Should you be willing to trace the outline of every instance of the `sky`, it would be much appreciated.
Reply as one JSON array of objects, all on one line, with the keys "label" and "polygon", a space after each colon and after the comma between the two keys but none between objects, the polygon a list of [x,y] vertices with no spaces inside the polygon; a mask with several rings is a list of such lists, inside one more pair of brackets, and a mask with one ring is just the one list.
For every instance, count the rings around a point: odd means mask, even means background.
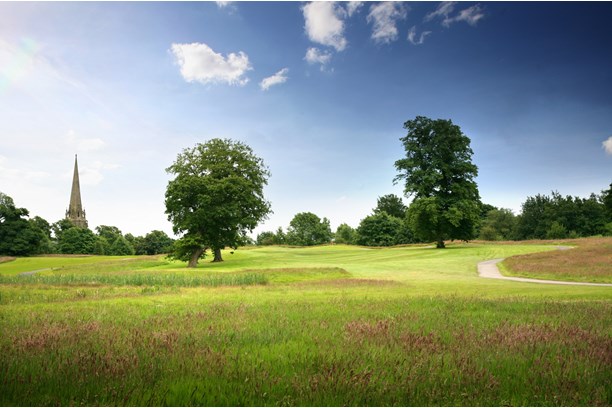
[{"label": "sky", "polygon": [[400,139],[406,134],[403,123],[419,115],[451,120],[470,138],[481,201],[519,213],[526,197],[553,192],[582,197],[605,190],[612,181],[612,7],[612,3],[451,2],[0,2],[0,191],[12,197],[17,205],[53,223],[64,217],[69,201],[74,158],[78,154],[82,199],[90,226],[112,225],[129,234],[142,235],[156,229],[173,234],[165,213],[164,194],[170,177],[165,171],[181,151],[213,138],[229,138],[247,143],[272,172],[265,193],[274,211],[253,233],[287,227],[295,214],[308,211],[331,220],[332,229],[345,222],[354,227],[376,207],[377,198],[388,193],[403,196],[403,186],[392,182],[397,173],[393,163],[405,155]]}]

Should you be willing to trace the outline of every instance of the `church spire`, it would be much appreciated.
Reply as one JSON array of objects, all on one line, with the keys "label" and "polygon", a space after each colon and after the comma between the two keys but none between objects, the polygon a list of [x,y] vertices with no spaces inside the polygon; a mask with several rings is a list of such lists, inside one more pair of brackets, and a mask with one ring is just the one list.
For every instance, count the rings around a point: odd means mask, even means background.
[{"label": "church spire", "polygon": [[85,212],[82,206],[80,188],[77,157],[75,153],[75,160],[73,178],[71,194],[69,207],[66,213],[66,218],[73,223],[76,227],[84,228],[88,228],[88,224],[85,216]]}]

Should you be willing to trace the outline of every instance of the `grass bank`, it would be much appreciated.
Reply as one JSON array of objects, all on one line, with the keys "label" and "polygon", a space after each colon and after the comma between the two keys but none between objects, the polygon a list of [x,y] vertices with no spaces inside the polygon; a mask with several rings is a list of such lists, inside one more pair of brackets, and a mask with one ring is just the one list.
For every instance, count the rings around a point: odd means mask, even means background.
[{"label": "grass bank", "polygon": [[582,282],[612,283],[612,237],[596,238],[569,240],[560,241],[559,244],[574,247],[570,250],[527,254],[515,256],[507,259],[503,262],[501,270],[504,275],[511,276]]}]

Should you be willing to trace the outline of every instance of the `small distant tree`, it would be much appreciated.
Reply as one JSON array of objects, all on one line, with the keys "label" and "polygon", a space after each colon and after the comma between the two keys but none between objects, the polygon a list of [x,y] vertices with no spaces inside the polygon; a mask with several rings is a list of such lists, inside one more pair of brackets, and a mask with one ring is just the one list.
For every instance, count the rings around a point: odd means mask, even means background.
[{"label": "small distant tree", "polygon": [[321,219],[316,215],[310,212],[303,212],[295,215],[291,221],[287,233],[287,243],[291,245],[308,246],[324,244],[330,242],[332,238],[332,234],[329,220],[326,218]]},{"label": "small distant tree", "polygon": [[[226,139],[214,139],[183,151],[166,171],[175,177],[168,184],[165,197],[166,212],[173,225],[174,234],[184,234],[174,246],[176,251],[171,255],[189,261],[188,267],[195,267],[199,259],[204,256],[207,248],[212,248],[214,255],[214,263],[222,261],[221,250],[227,246],[234,248],[271,212],[269,203],[264,199],[263,190],[270,174],[262,159],[255,156],[251,148],[243,143]],[[186,250],[191,250],[191,254],[186,256]]]},{"label": "small distant tree", "polygon": [[566,228],[560,223],[556,221],[553,221],[546,233],[546,238],[549,239],[560,239],[567,238],[568,233],[567,232]]},{"label": "small distant tree", "polygon": [[379,213],[368,216],[361,221],[359,226],[356,231],[358,245],[373,246],[390,246],[398,244],[398,239],[402,231],[402,222],[399,218],[391,216],[385,212],[379,212]]},{"label": "small distant tree", "polygon": [[469,240],[475,236],[481,208],[478,189],[474,180],[477,175],[477,168],[471,161],[472,151],[470,147],[470,139],[462,133],[461,129],[449,120],[434,120],[418,115],[414,120],[405,122],[404,127],[408,132],[406,136],[400,139],[404,146],[406,157],[395,162],[395,166],[399,173],[395,178],[395,182],[403,180],[405,184],[404,191],[406,195],[415,197],[408,210],[408,219],[411,228],[422,240],[436,240],[438,248],[444,248],[444,240],[449,239]]},{"label": "small distant tree", "polygon": [[73,227],[65,231],[61,236],[59,243],[60,252],[64,254],[93,254],[94,252],[97,236],[90,230],[86,228]]},{"label": "small distant tree", "polygon": [[100,225],[95,228],[97,235],[104,238],[107,242],[112,244],[120,236],[122,236],[122,232],[119,228],[114,226]]},{"label": "small distant tree", "polygon": [[356,232],[354,228],[345,223],[339,225],[336,231],[335,236],[335,242],[339,244],[354,244],[356,240]]},{"label": "small distant tree", "polygon": [[276,240],[276,234],[273,232],[269,231],[265,231],[257,235],[256,244],[260,246],[265,246],[274,245]]},{"label": "small distant tree", "polygon": [[373,210],[374,214],[385,212],[389,215],[397,218],[402,219],[405,217],[407,208],[404,204],[401,198],[393,194],[388,194],[378,198],[376,208]]},{"label": "small distant tree", "polygon": [[44,245],[47,241],[46,234],[35,221],[28,219],[29,213],[27,209],[16,207],[12,198],[5,194],[0,193],[0,254],[15,256],[26,256],[43,252]]},{"label": "small distant tree", "polygon": [[275,244],[278,245],[282,245],[286,243],[286,235],[283,231],[282,227],[278,227],[275,234]]},{"label": "small distant tree", "polygon": [[168,253],[172,250],[174,240],[168,236],[165,232],[158,230],[154,230],[144,236],[141,243],[143,254],[152,255]]},{"label": "small distant tree", "polygon": [[601,195],[603,204],[605,209],[607,220],[608,222],[612,222],[612,183],[611,183],[608,189],[603,191]]},{"label": "small distant tree", "polygon": [[93,254],[98,255],[108,255],[110,252],[110,245],[106,239],[106,238],[100,236],[96,236],[96,240],[94,245]]},{"label": "small distant tree", "polygon": [[111,245],[110,249],[110,253],[113,255],[123,256],[128,255],[134,255],[135,252],[133,246],[120,234]]},{"label": "small distant tree", "polygon": [[513,238],[513,234],[516,226],[516,217],[511,210],[502,208],[503,209],[494,209],[489,211],[485,219],[483,220],[479,238],[484,240],[488,240],[492,241],[497,240],[508,240]]}]

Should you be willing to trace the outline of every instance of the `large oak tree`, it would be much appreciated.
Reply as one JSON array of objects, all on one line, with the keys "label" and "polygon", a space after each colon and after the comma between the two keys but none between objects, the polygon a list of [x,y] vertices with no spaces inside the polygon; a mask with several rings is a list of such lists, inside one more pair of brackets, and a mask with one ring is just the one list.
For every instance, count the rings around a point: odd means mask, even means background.
[{"label": "large oak tree", "polygon": [[404,146],[406,157],[395,162],[395,166],[399,172],[394,181],[404,180],[405,186],[404,191],[407,196],[415,197],[408,210],[408,219],[413,230],[423,240],[436,240],[438,248],[444,248],[444,240],[449,239],[469,240],[474,237],[480,211],[480,199],[477,186],[474,180],[477,175],[477,166],[472,163],[471,158],[473,152],[470,146],[470,139],[462,133],[461,129],[449,120],[434,120],[418,115],[414,120],[405,121],[404,128],[408,131],[406,136],[400,139]]},{"label": "large oak tree", "polygon": [[184,234],[175,244],[174,257],[189,261],[188,267],[195,267],[200,257],[204,256],[207,248],[211,248],[214,254],[214,261],[222,261],[220,250],[227,246],[235,248],[242,242],[247,232],[251,232],[270,212],[270,203],[264,199],[263,191],[270,174],[262,159],[256,156],[250,147],[243,143],[227,139],[214,139],[183,151],[166,171],[176,177],[168,183],[165,198],[166,212],[176,234]]}]

